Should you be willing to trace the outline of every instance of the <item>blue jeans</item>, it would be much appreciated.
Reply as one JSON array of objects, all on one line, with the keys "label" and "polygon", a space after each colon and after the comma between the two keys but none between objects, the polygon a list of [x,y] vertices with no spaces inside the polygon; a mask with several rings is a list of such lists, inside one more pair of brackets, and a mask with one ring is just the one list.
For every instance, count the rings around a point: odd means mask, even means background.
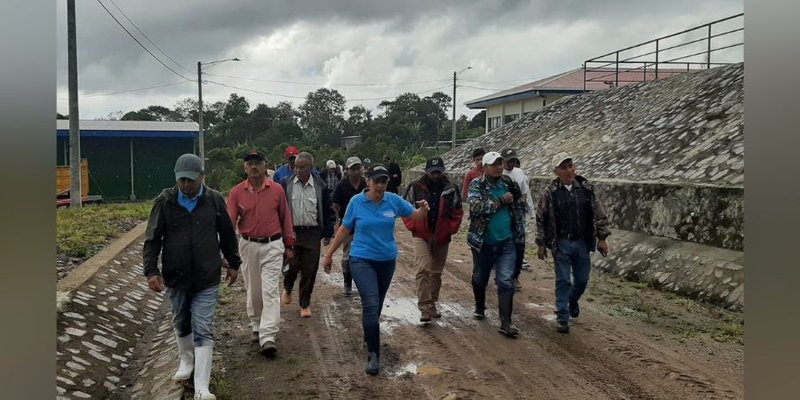
[{"label": "blue jeans", "polygon": [[517,254],[517,249],[513,239],[508,239],[500,243],[492,245],[484,243],[479,252],[472,248],[473,262],[473,267],[472,280],[473,288],[480,293],[484,293],[489,281],[492,268],[495,267],[495,283],[498,289],[498,295],[506,291],[514,291],[514,282],[515,266]]},{"label": "blue jeans", "polygon": [[[565,322],[569,321],[569,303],[578,301],[587,287],[590,274],[590,256],[587,242],[582,239],[575,240],[567,239],[558,239],[554,259],[556,286],[555,292],[556,300],[556,312],[558,321]],[[574,278],[573,282],[570,275]]]},{"label": "blue jeans", "polygon": [[364,333],[364,339],[367,344],[368,352],[380,353],[380,335],[379,320],[385,297],[395,271],[396,260],[386,261],[380,261],[368,260],[351,256],[349,262],[353,280],[357,287],[362,302],[362,325]]},{"label": "blue jeans", "polygon": [[167,288],[167,294],[171,304],[173,317],[172,321],[174,329],[179,337],[184,337],[190,334],[194,333],[194,343],[196,347],[207,346],[214,345],[212,325],[215,313],[216,304],[219,297],[219,288],[216,284],[215,286],[193,293],[189,291]]}]

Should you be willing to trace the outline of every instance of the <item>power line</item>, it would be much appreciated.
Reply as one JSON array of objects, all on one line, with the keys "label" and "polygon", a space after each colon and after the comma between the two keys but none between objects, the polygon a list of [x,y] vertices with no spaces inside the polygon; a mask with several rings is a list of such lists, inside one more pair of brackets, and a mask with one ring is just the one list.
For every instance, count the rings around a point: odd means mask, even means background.
[{"label": "power line", "polygon": [[218,74],[208,73],[205,75],[222,77],[234,79],[275,83],[321,86],[394,86],[409,85],[431,83],[446,82],[450,79],[431,80],[425,81],[400,82],[394,83],[324,83],[314,82],[292,81],[260,78],[244,77]]},{"label": "power line", "polygon": [[[120,91],[104,93],[93,93],[79,96],[83,98],[105,96],[109,96],[127,93],[142,91],[160,88],[178,85],[181,84],[190,83],[190,81],[178,81],[180,82],[175,82],[158,85],[141,88],[132,89],[128,89]],[[59,100],[64,100],[67,98],[59,98]]]},{"label": "power line", "polygon": [[189,81],[194,81],[179,73],[167,65],[161,60],[157,57],[146,47],[137,39],[132,35],[130,31],[126,28],[121,23],[100,0],[96,0],[101,6],[128,35],[141,47],[157,61],[166,68],[175,74]]},{"label": "power line", "polygon": [[150,38],[134,21],[130,19],[127,15],[113,0],[109,0],[115,7],[126,19],[129,22],[136,28],[138,32],[142,34],[159,52],[165,56],[170,60],[176,65],[185,71],[192,73],[194,72],[186,68],[182,65],[176,61],[165,52],[154,42]]}]

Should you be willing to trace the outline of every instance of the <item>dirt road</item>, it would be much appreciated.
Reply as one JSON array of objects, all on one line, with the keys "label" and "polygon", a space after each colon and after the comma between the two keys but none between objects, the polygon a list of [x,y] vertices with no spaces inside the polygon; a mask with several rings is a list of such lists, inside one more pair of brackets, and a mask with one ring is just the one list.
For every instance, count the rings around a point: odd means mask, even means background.
[{"label": "dirt road", "polygon": [[734,399],[743,398],[743,316],[698,303],[594,271],[583,305],[581,316],[567,336],[556,332],[554,323],[552,262],[542,262],[529,255],[533,267],[521,275],[523,289],[515,297],[513,319],[522,332],[518,339],[509,339],[498,333],[497,302],[493,284],[487,298],[487,320],[472,320],[471,257],[463,232],[453,240],[443,278],[440,308],[444,317],[427,325],[419,324],[414,291],[414,268],[408,232],[398,223],[399,255],[397,269],[382,315],[382,372],[375,378],[364,374],[366,356],[360,324],[360,304],[357,296],[350,298],[340,295],[341,275],[337,258],[330,276],[320,270],[312,301],[313,318],[301,320],[297,303],[282,306],[277,358],[269,360],[258,354],[256,344],[251,342],[245,313],[244,292],[240,283],[224,291],[215,329],[217,338],[214,386],[219,399],[304,398],[337,399],[556,399]]}]

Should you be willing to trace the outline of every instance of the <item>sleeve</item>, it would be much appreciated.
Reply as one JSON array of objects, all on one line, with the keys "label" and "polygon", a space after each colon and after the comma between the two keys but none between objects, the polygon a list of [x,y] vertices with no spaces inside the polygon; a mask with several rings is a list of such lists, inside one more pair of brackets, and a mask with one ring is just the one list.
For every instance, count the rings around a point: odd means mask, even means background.
[{"label": "sleeve", "polygon": [[470,212],[471,215],[491,215],[497,212],[502,206],[502,200],[493,197],[489,194],[482,194],[480,188],[480,180],[473,179],[470,184],[468,195],[468,200]]},{"label": "sleeve", "polygon": [[163,205],[163,199],[160,195],[155,201],[151,210],[148,220],[143,248],[143,263],[144,275],[149,278],[154,275],[161,275],[158,266],[158,260],[162,247],[164,231],[165,231],[165,222],[162,209]]},{"label": "sleeve", "polygon": [[287,198],[281,186],[273,186],[280,189],[276,191],[278,206],[278,217],[281,227],[284,245],[288,247],[294,246],[296,240],[293,227],[293,223],[291,211],[288,206]]},{"label": "sleeve", "polygon": [[332,238],[334,235],[335,216],[334,211],[331,204],[331,198],[329,189],[322,185],[322,197],[323,219],[323,226],[322,235],[323,237]]},{"label": "sleeve", "polygon": [[[228,263],[229,267],[235,270],[238,270],[242,262],[238,252],[238,244],[234,226],[230,218],[228,213],[217,211],[217,228],[220,239],[220,249]],[[217,210],[227,210],[226,204],[221,195],[215,193],[214,198]]]},{"label": "sleeve", "polygon": [[343,198],[344,196],[344,191],[339,183],[334,187],[332,196],[332,202],[337,204],[341,206],[344,205],[345,202]]},{"label": "sleeve", "polygon": [[597,198],[593,190],[592,193],[592,204],[594,219],[594,228],[596,237],[601,240],[605,240],[611,234],[609,230],[609,225],[607,215],[604,207],[600,201]]},{"label": "sleeve", "polygon": [[238,186],[234,186],[229,195],[228,201],[225,207],[230,220],[235,230],[238,220],[238,203],[239,191],[237,190]]},{"label": "sleeve", "polygon": [[401,197],[393,193],[388,193],[387,191],[386,195],[391,195],[393,205],[395,209],[395,213],[401,217],[407,218],[411,216],[415,210],[415,207],[410,203]]},{"label": "sleeve", "polygon": [[341,222],[341,225],[350,230],[353,230],[355,226],[355,215],[354,208],[357,207],[353,204],[357,201],[361,201],[358,198],[364,194],[360,194],[353,197],[349,203],[345,211],[344,217]]},{"label": "sleeve", "polygon": [[451,205],[451,217],[448,222],[449,224],[449,231],[451,235],[457,233],[460,227],[463,217],[464,213],[462,205],[462,200],[460,196],[459,188],[456,185],[453,195],[453,202]]},{"label": "sleeve", "polygon": [[462,186],[462,199],[467,199],[469,187],[471,182],[471,170],[469,170],[465,175],[464,180]]},{"label": "sleeve", "polygon": [[550,215],[549,210],[550,206],[551,194],[550,190],[545,189],[540,200],[539,201],[536,212],[536,234],[535,243],[539,246],[546,246],[546,230],[550,223],[549,219]]},{"label": "sleeve", "polygon": [[[411,204],[414,204],[415,195],[415,185],[412,181],[406,188],[403,198]],[[407,229],[413,232],[415,226],[415,222],[411,218],[403,217],[402,220]]]}]

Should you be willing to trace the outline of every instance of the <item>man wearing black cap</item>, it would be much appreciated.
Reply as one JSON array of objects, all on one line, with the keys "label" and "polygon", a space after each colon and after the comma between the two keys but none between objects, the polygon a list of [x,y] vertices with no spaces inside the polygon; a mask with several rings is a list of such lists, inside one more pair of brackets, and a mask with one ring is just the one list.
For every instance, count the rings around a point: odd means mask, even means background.
[{"label": "man wearing black cap", "polygon": [[556,282],[555,295],[556,299],[557,331],[561,333],[569,333],[569,319],[578,317],[580,312],[579,299],[587,287],[590,274],[590,253],[596,249],[605,257],[609,251],[606,239],[610,234],[605,210],[597,198],[593,185],[585,178],[576,174],[573,157],[562,151],[552,158],[552,164],[556,177],[544,191],[538,204],[536,221],[537,225],[536,241],[539,259],[546,259],[548,247],[553,253]]},{"label": "man wearing black cap", "polygon": [[[176,186],[165,189],[155,200],[148,220],[143,249],[144,272],[150,289],[157,292],[166,291],[172,307],[173,322],[180,358],[179,369],[172,378],[177,381],[187,380],[194,373],[195,398],[215,399],[209,391],[213,344],[212,324],[219,295],[220,271],[224,264],[219,255],[221,250],[227,263],[226,278],[230,286],[236,280],[241,260],[237,251],[235,232],[231,221],[225,213],[226,205],[220,193],[203,185],[204,172],[201,159],[193,154],[184,154],[178,158],[175,167]],[[162,269],[157,268],[160,254]]]},{"label": "man wearing black cap", "polygon": [[391,161],[390,156],[386,153],[383,157],[383,163],[387,168],[390,175],[390,179],[387,186],[387,191],[397,194],[400,186],[402,182],[402,172],[399,166],[396,162]]},{"label": "man wearing black cap", "polygon": [[428,322],[433,318],[442,317],[436,305],[438,301],[441,284],[441,276],[446,260],[451,236],[458,231],[463,217],[462,201],[459,190],[444,173],[445,169],[443,160],[439,156],[427,160],[425,170],[426,174],[409,184],[404,197],[408,201],[413,204],[425,199],[431,210],[426,219],[418,220],[403,217],[403,222],[411,232],[414,251],[414,263],[417,267],[416,279],[418,300],[418,306],[421,313],[420,322]]},{"label": "man wearing black cap", "polygon": [[232,188],[228,200],[227,209],[230,219],[236,226],[240,234],[239,246],[243,261],[242,271],[247,295],[246,307],[252,334],[259,343],[261,353],[266,356],[273,356],[277,350],[275,340],[279,329],[280,313],[280,294],[279,285],[284,258],[291,263],[294,257],[293,250],[295,239],[292,217],[284,190],[280,184],[266,178],[266,163],[263,154],[254,149],[244,155],[244,169],[248,178]]}]

